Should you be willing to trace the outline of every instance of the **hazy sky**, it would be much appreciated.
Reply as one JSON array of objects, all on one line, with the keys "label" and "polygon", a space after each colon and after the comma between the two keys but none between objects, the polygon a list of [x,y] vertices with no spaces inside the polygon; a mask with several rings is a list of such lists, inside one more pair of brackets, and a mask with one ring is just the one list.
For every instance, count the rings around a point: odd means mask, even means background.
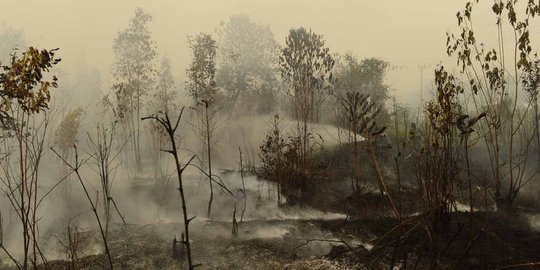
[{"label": "hazy sky", "polygon": [[[455,29],[456,21],[455,13],[464,7],[466,0],[212,0],[87,0],[0,0],[0,21],[6,25],[22,31],[29,45],[34,44],[47,48],[61,47],[62,68],[67,70],[75,64],[82,61],[88,65],[99,69],[103,74],[105,87],[111,84],[110,71],[114,59],[112,44],[117,32],[125,28],[132,17],[136,7],[141,7],[154,16],[151,28],[161,56],[165,51],[171,59],[176,77],[182,79],[190,58],[186,36],[200,32],[213,32],[221,20],[227,20],[232,14],[247,13],[254,21],[270,25],[278,41],[282,44],[289,28],[303,26],[323,35],[332,51],[341,53],[350,52],[361,58],[368,57],[377,57],[387,60],[393,65],[402,67],[400,71],[392,71],[389,75],[389,81],[399,99],[410,105],[419,99],[420,77],[419,65],[435,65],[446,58],[445,51],[446,31]],[[491,11],[488,7],[477,11],[480,18]],[[430,70],[426,70],[423,78],[432,77]]]}]

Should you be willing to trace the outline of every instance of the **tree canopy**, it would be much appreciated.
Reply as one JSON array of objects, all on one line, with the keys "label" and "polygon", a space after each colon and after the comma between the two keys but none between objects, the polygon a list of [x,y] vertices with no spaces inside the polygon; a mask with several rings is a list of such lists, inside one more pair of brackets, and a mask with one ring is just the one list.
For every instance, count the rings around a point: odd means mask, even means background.
[{"label": "tree canopy", "polygon": [[354,56],[347,53],[339,62],[336,74],[336,80],[334,85],[335,93],[338,96],[351,91],[357,91],[360,93],[369,95],[372,100],[379,104],[384,104],[384,103],[388,97],[389,86],[385,84],[385,77],[390,63],[377,58],[367,58],[360,61]]},{"label": "tree canopy", "polygon": [[113,68],[113,75],[116,80],[115,93],[118,103],[119,111],[124,113],[128,111],[140,110],[142,105],[141,100],[147,90],[149,90],[154,81],[155,63],[156,49],[147,25],[152,21],[152,16],[140,8],[137,8],[134,16],[130,22],[128,27],[118,33],[114,41],[113,49],[116,57],[116,61]]},{"label": "tree canopy", "polygon": [[286,39],[286,45],[283,49],[279,61],[279,69],[284,82],[288,84],[289,89],[289,93],[293,98],[293,105],[295,112],[295,116],[305,122],[310,120],[314,121],[318,120],[318,109],[323,102],[328,92],[330,84],[333,78],[332,72],[335,62],[322,36],[304,28],[299,28],[295,29],[291,29]]},{"label": "tree canopy", "polygon": [[18,104],[26,113],[36,113],[44,109],[48,108],[48,103],[50,100],[50,87],[57,88],[57,77],[53,75],[50,79],[44,78],[45,73],[49,72],[50,68],[60,62],[60,59],[55,57],[55,52],[59,49],[45,50],[46,49],[39,50],[33,47],[29,47],[28,50],[20,54],[13,54],[10,65],[4,65],[1,67],[0,80],[0,111],[5,112],[11,110],[14,103]]},{"label": "tree canopy", "polygon": [[219,48],[219,64],[216,76],[217,84],[224,89],[227,94],[231,107],[240,102],[244,103],[244,107],[248,105],[247,103],[254,104],[259,112],[269,112],[272,108],[268,101],[274,97],[277,86],[277,63],[279,55],[279,46],[272,31],[269,26],[253,22],[248,15],[234,15],[227,22],[223,22],[218,29],[217,33]]},{"label": "tree canopy", "polygon": [[215,101],[217,90],[215,77],[216,71],[216,65],[217,43],[210,34],[200,33],[199,34],[189,39],[190,47],[192,50],[192,61],[186,72],[187,77],[186,86],[196,103],[203,101],[211,102]]}]

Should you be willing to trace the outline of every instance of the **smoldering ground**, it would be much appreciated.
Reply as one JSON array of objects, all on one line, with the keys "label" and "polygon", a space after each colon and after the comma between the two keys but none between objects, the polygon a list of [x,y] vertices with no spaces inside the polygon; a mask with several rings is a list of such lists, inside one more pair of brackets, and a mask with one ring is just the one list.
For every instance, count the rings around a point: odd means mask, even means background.
[{"label": "smoldering ground", "polygon": [[[211,240],[217,237],[227,239],[231,237],[230,231],[234,212],[236,207],[236,218],[239,222],[244,211],[239,239],[281,239],[309,220],[344,219],[345,214],[324,212],[307,206],[279,207],[276,202],[276,184],[261,180],[248,171],[244,173],[244,184],[238,170],[239,164],[238,149],[244,149],[244,159],[250,158],[257,162],[258,145],[264,138],[265,130],[272,118],[270,115],[238,119],[225,123],[220,130],[222,137],[215,147],[217,168],[224,171],[218,174],[228,191],[215,187],[216,193],[212,218],[208,219],[206,215],[209,191],[208,178],[195,167],[186,169],[184,179],[189,215],[196,217],[193,225],[193,229]],[[181,221],[181,209],[174,170],[174,161],[166,154],[160,161],[165,171],[164,175],[156,176],[152,166],[152,160],[145,160],[143,172],[134,172],[126,169],[121,156],[116,162],[111,193],[118,209],[112,209],[112,227],[117,228],[122,224],[122,218],[129,224],[144,226],[155,224],[175,224]],[[49,150],[45,155],[43,167],[48,169],[40,171],[40,190],[51,191],[44,197],[39,209],[41,214],[39,220],[40,239],[44,254],[50,260],[66,258],[66,253],[61,241],[66,236],[68,225],[76,225],[81,232],[89,232],[97,230],[97,225],[78,179],[74,173],[67,169],[65,164]],[[7,201],[2,202],[2,212],[4,243],[7,248],[13,251],[13,256],[20,256],[22,232],[14,212]],[[92,163],[87,161],[81,169],[81,177],[95,200],[99,211],[103,213],[103,203],[100,191],[99,177]],[[328,125],[317,125],[312,129],[324,142],[325,147],[335,147],[340,130]],[[186,116],[180,149],[198,149],[198,138],[186,122],[190,120]],[[80,250],[81,254],[94,255],[103,252],[97,233],[87,240],[86,246]],[[170,241],[175,237],[180,238],[181,230],[176,226],[161,236],[165,242]],[[85,139],[81,139],[79,143],[80,160],[87,160],[90,154],[85,147]],[[295,129],[294,121],[283,121],[283,131]],[[182,157],[186,162],[195,151],[183,151]],[[91,120],[84,120],[89,134],[93,133]],[[314,234],[324,238],[324,233],[315,228]],[[197,158],[197,166],[204,168],[205,164]],[[325,251],[329,251],[328,244],[320,244],[326,246]],[[244,210],[244,195],[246,199]],[[252,156],[247,155],[250,150]]]}]

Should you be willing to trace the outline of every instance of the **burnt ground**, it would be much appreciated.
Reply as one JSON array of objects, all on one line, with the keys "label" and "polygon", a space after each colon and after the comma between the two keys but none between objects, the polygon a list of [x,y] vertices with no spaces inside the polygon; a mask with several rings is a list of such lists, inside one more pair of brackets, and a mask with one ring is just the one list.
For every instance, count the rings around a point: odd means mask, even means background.
[{"label": "burnt ground", "polygon": [[[414,190],[399,190],[394,186],[390,186],[389,191],[394,199],[401,195],[402,223],[393,215],[386,198],[373,189],[339,199],[323,201],[308,200],[309,204],[328,211],[347,213],[350,217],[346,220],[323,220],[317,223],[323,230],[327,230],[336,235],[370,235],[372,249],[368,251],[361,247],[350,248],[343,245],[336,247],[325,257],[331,260],[351,263],[360,263],[368,269],[389,269],[391,264],[400,269],[540,269],[540,209],[537,202],[531,202],[530,195],[522,194],[523,199],[517,200],[515,208],[510,211],[488,211],[476,208],[472,226],[466,200],[453,213],[448,225],[438,231],[431,233],[427,231],[432,225],[430,219],[419,214],[418,195]],[[323,189],[330,190],[322,183]]]},{"label": "burnt ground", "polygon": [[475,217],[475,226],[470,226],[468,213],[460,212],[455,213],[448,227],[443,231],[428,235],[423,227],[425,223],[421,216],[409,217],[404,218],[406,225],[402,225],[406,237],[400,238],[401,233],[398,220],[391,218],[360,219],[348,222],[344,224],[331,221],[324,221],[320,223],[321,227],[337,233],[346,234],[362,234],[369,232],[377,237],[372,242],[375,246],[370,252],[360,249],[335,248],[328,257],[334,260],[350,260],[354,262],[361,262],[370,269],[378,269],[382,265],[389,265],[392,261],[402,269],[432,269],[436,268],[441,269],[507,269],[504,267],[534,263],[534,266],[527,266],[513,267],[508,269],[540,269],[538,262],[540,262],[540,232],[536,229],[531,228],[527,218],[519,213],[477,213]]},{"label": "burnt ground", "polygon": [[[239,224],[239,236],[233,237],[231,233],[231,224],[224,222],[202,222],[193,224],[192,244],[195,262],[203,264],[196,269],[331,269],[362,269],[361,263],[332,260],[324,257],[338,243],[324,242],[314,242],[308,243],[308,239],[336,239],[329,231],[321,230],[316,221],[281,220],[277,221],[249,221]],[[116,269],[181,269],[181,262],[172,258],[172,239],[181,229],[180,224],[174,224],[131,225],[116,225],[111,232],[110,245]],[[100,255],[91,255],[80,259],[80,266],[84,269],[103,269],[108,267],[106,256]],[[49,262],[50,269],[69,269],[69,265],[66,261],[58,260]],[[361,243],[349,236],[348,243]],[[91,242],[100,240],[95,239]]]},{"label": "burnt ground", "polygon": [[[465,212],[455,212],[446,230],[428,236],[424,227],[429,225],[422,216],[413,214],[403,216],[404,225],[400,228],[398,220],[382,213],[389,213],[385,206],[385,199],[378,194],[371,192],[365,194],[319,204],[323,210],[337,212],[344,205],[358,206],[349,215],[328,213],[310,218],[286,218],[293,215],[284,214],[282,219],[250,220],[240,223],[238,237],[232,236],[232,222],[196,219],[191,227],[194,261],[202,264],[198,269],[388,269],[392,265],[403,268],[405,260],[407,269],[431,269],[436,266],[440,269],[492,269],[540,261],[540,229],[531,227],[530,217],[538,217],[537,212],[480,212],[475,213],[474,226],[470,226],[469,214]],[[158,222],[149,225],[115,224],[111,227],[109,243],[116,269],[181,269],[181,262],[172,258],[172,239],[182,231],[181,224]],[[101,255],[99,233],[94,230],[82,231],[78,248],[80,269],[108,269],[106,257]],[[49,269],[70,269],[69,263],[65,260],[49,261]],[[539,269],[538,266],[508,268],[511,269]],[[407,232],[407,237],[399,238],[401,230]],[[313,211],[312,207],[305,204],[306,211]],[[282,207],[281,211],[288,212],[287,207]],[[1,269],[11,269],[5,265]]]},{"label": "burnt ground", "polygon": [[[337,170],[327,178],[316,180],[302,205],[278,207],[269,217],[267,208],[254,208],[254,214],[259,211],[263,214],[240,223],[238,237],[232,236],[232,225],[229,214],[216,220],[195,219],[190,228],[194,261],[202,265],[196,269],[388,269],[447,269],[540,269],[540,265],[528,266],[523,264],[540,263],[540,210],[536,200],[524,199],[513,212],[478,210],[475,214],[472,227],[468,212],[454,212],[446,228],[428,235],[429,219],[418,214],[418,196],[408,179],[404,180],[406,188],[398,190],[395,184],[388,189],[394,198],[401,197],[402,226],[389,209],[387,201],[373,185],[366,181],[361,183],[362,189],[350,195],[350,180],[334,181],[346,177]],[[114,224],[110,231],[109,242],[116,269],[182,269],[183,263],[172,256],[172,242],[183,230],[181,224],[159,219],[151,224]],[[108,269],[107,260],[102,251],[99,235],[96,230],[81,230],[78,250],[80,269]],[[171,204],[164,205],[174,213],[174,220],[180,220],[180,214],[175,197],[177,191],[173,188],[167,188],[165,193],[156,196],[156,201],[163,197],[172,198]],[[65,250],[57,246],[54,254],[63,254],[48,263],[49,269],[71,269],[69,262],[65,259]],[[392,178],[392,159],[381,163]],[[0,258],[0,269],[15,269],[8,266],[9,260]],[[155,192],[142,186],[140,192]],[[193,186],[192,194],[197,194]],[[275,200],[267,203],[275,205]]]}]

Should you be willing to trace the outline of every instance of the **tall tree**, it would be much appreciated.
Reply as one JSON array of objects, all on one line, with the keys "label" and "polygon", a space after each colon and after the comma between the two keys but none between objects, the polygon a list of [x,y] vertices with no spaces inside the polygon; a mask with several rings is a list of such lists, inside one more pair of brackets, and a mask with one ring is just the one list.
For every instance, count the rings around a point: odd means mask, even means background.
[{"label": "tall tree", "polygon": [[306,163],[307,148],[309,131],[308,130],[308,123],[312,121],[318,121],[319,117],[319,109],[327,96],[329,88],[329,84],[332,80],[332,69],[335,62],[329,51],[322,36],[304,28],[291,29],[286,39],[286,45],[283,49],[279,61],[279,67],[282,78],[288,84],[294,117],[299,121],[298,126],[298,134],[302,139],[302,155],[303,163]]},{"label": "tall tree", "polygon": [[186,72],[187,77],[186,86],[194,100],[196,104],[204,100],[214,103],[218,89],[216,85],[216,65],[217,43],[211,35],[204,33],[200,33],[197,35],[188,39],[192,53],[192,61]]},{"label": "tall tree", "polygon": [[118,34],[114,41],[113,47],[116,57],[116,61],[114,65],[113,74],[117,83],[113,86],[117,104],[117,113],[128,134],[131,139],[131,144],[134,151],[135,162],[137,169],[141,169],[140,140],[140,117],[143,106],[143,99],[154,83],[155,60],[156,54],[155,46],[148,28],[148,24],[152,20],[152,16],[140,8],[137,8],[134,16],[130,22],[129,26]]},{"label": "tall tree", "polygon": [[206,154],[208,166],[208,179],[210,190],[210,194],[207,213],[210,217],[213,199],[212,168],[212,146],[216,143],[215,138],[216,119],[217,109],[217,98],[218,90],[215,79],[216,69],[216,57],[217,47],[216,42],[210,34],[201,33],[189,40],[192,51],[192,61],[187,71],[187,77],[186,86],[194,100],[195,104],[194,108],[198,117],[198,126],[196,129],[200,139],[206,149]]},{"label": "tall tree", "polygon": [[233,108],[238,105],[262,113],[269,113],[273,108],[276,91],[278,84],[277,79],[277,64],[279,56],[279,46],[269,26],[253,22],[247,14],[231,16],[227,22],[223,22],[217,30],[217,34],[219,46],[219,64],[216,77],[217,83],[226,91],[229,107]]}]

